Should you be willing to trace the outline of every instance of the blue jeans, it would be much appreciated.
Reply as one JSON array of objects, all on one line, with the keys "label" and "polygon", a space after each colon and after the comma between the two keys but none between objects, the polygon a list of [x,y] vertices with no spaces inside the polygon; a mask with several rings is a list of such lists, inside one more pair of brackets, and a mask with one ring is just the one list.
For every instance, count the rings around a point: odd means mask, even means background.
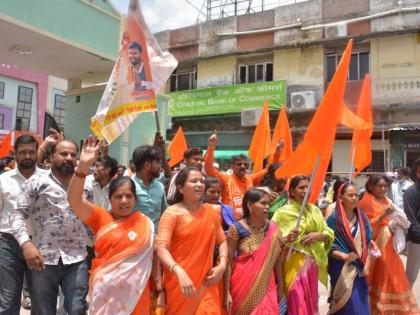
[{"label": "blue jeans", "polygon": [[86,260],[76,263],[68,265],[64,265],[60,258],[59,265],[46,265],[46,269],[38,271],[36,270],[31,270],[32,289],[31,293],[33,314],[40,315],[52,315],[56,314],[56,310],[59,287],[61,287],[64,297],[64,308],[68,315],[77,315],[86,314],[87,308],[86,297],[88,289],[88,269]]},{"label": "blue jeans", "polygon": [[23,281],[25,272],[28,270],[19,244],[11,234],[0,233],[0,315],[19,315]]}]

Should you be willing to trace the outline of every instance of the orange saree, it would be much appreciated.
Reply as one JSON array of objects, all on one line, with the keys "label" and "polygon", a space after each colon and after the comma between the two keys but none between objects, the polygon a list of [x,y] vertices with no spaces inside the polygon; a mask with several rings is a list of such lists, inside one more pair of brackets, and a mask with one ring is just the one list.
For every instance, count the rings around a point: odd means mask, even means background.
[{"label": "orange saree", "polygon": [[190,213],[186,214],[180,211],[177,205],[172,206],[165,210],[161,218],[159,228],[159,233],[157,239],[157,245],[167,245],[173,258],[187,273],[194,285],[197,293],[194,297],[187,299],[183,296],[176,276],[166,269],[164,271],[164,286],[166,290],[167,305],[166,312],[167,315],[220,314],[220,300],[217,285],[209,287],[205,287],[203,283],[207,273],[213,266],[213,254],[215,245],[221,243],[225,238],[223,231],[211,205],[207,204],[203,204],[195,213]]},{"label": "orange saree", "polygon": [[91,275],[89,281],[89,295],[90,299],[89,308],[89,314],[130,314],[135,315],[150,314],[150,293],[148,282],[152,268],[153,250],[153,224],[151,220],[139,212],[135,212],[128,217],[116,221],[107,210],[93,206],[92,216],[85,223],[91,227],[95,235],[95,247],[96,257],[92,263]]},{"label": "orange saree", "polygon": [[373,231],[373,239],[376,243],[381,251],[381,257],[372,260],[369,274],[367,278],[369,286],[369,301],[372,314],[420,314],[419,310],[407,279],[403,263],[393,246],[393,236],[388,228],[389,218],[380,221],[379,219],[390,202],[386,197],[380,200],[376,199],[372,194],[366,192],[359,204],[360,208],[364,211],[370,220]]}]

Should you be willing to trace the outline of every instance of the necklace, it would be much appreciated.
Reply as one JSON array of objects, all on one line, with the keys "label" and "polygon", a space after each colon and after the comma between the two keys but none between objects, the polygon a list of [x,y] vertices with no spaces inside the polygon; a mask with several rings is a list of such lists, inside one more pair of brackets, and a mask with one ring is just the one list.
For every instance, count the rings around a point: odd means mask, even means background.
[{"label": "necklace", "polygon": [[247,219],[247,225],[253,230],[261,232],[262,231],[266,231],[268,228],[269,221],[267,219],[265,222],[263,226],[256,226],[250,223],[249,219]]}]

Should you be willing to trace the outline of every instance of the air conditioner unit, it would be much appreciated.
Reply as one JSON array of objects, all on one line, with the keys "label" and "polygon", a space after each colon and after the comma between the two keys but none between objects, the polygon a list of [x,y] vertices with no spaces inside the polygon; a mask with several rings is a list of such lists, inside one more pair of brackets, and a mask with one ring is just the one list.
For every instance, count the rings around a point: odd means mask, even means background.
[{"label": "air conditioner unit", "polygon": [[348,35],[347,28],[347,24],[345,23],[341,23],[336,25],[331,26],[327,26],[325,29],[325,38],[328,39],[334,38],[345,37]]},{"label": "air conditioner unit", "polygon": [[301,92],[297,92],[291,93],[291,108],[295,110],[295,109],[299,109],[303,110],[308,109],[314,109],[316,106],[315,92],[313,91],[299,91]]},{"label": "air conditioner unit", "polygon": [[261,115],[262,109],[260,108],[252,108],[248,109],[245,109],[241,110],[241,126],[244,127],[248,127],[255,126],[259,123],[258,122]]}]

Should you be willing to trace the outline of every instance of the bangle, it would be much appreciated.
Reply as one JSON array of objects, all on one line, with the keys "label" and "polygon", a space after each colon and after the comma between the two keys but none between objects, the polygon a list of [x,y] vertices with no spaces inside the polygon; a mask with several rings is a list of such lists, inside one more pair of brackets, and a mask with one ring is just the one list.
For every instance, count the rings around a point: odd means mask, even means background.
[{"label": "bangle", "polygon": [[47,153],[47,150],[45,149],[41,146],[39,146],[39,148],[42,152]]},{"label": "bangle", "polygon": [[179,264],[178,263],[174,263],[170,268],[170,273],[173,273],[174,268],[177,266],[179,266]]}]

